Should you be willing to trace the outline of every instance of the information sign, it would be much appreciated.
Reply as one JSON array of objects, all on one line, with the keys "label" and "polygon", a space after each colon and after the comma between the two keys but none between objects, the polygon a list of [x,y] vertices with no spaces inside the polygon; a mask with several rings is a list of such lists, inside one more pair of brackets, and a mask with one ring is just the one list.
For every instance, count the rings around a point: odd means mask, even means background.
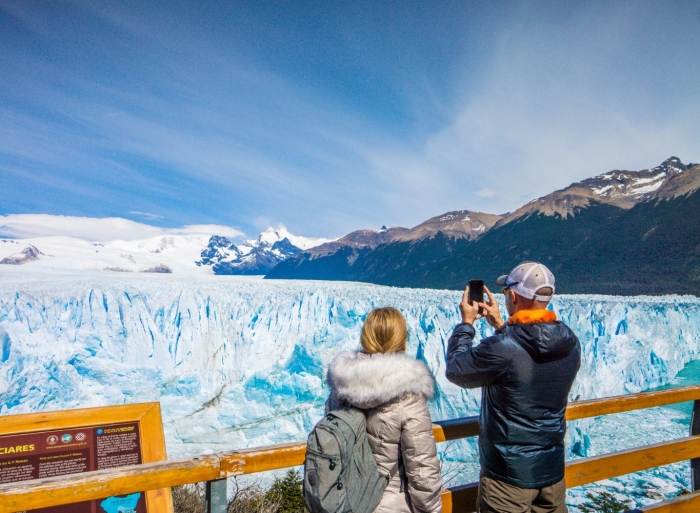
[{"label": "information sign", "polygon": [[[164,460],[165,450],[159,403],[142,404],[0,417],[0,484],[93,471]],[[67,505],[31,510],[35,513],[158,513],[162,511],[173,511],[169,490],[158,490]]]}]

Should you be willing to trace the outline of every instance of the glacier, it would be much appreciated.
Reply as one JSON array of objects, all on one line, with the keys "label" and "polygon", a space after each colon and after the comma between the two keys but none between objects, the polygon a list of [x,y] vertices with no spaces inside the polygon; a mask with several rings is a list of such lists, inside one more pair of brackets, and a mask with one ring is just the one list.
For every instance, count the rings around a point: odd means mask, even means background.
[{"label": "glacier", "polygon": [[[302,439],[320,417],[328,391],[323,378],[330,361],[339,351],[358,349],[361,325],[367,313],[376,306],[395,306],[405,314],[409,329],[408,353],[424,361],[436,377],[436,394],[429,407],[434,420],[479,414],[480,390],[463,390],[444,379],[444,355],[449,334],[459,319],[457,305],[462,294],[453,291],[397,288],[345,282],[280,281],[238,276],[126,275],[112,276],[96,271],[44,271],[13,268],[0,270],[0,415],[160,400],[170,458]],[[700,352],[700,299],[693,296],[631,297],[564,295],[554,298],[550,308],[579,335],[583,348],[583,365],[571,392],[571,401],[637,392],[668,384]],[[593,434],[596,430],[593,419],[571,423],[567,443],[571,457],[596,454],[619,448]],[[474,462],[474,441],[464,441],[450,458]],[[476,326],[478,339],[493,332],[483,321]],[[670,418],[668,412],[652,416],[645,419]]]}]

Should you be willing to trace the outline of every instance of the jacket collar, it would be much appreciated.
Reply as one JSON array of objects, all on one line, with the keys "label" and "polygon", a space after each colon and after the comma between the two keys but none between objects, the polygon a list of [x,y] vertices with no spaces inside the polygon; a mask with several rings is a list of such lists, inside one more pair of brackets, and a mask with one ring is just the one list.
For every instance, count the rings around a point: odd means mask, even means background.
[{"label": "jacket collar", "polygon": [[530,324],[546,322],[554,322],[558,319],[556,315],[553,311],[547,310],[520,310],[509,317],[508,322],[510,324]]},{"label": "jacket collar", "polygon": [[327,380],[335,399],[342,403],[348,403],[359,408],[366,409],[373,408],[401,397],[407,394],[423,395],[427,401],[434,393],[434,378],[425,364],[402,353],[372,354],[344,352],[336,356],[330,365],[327,375]]}]

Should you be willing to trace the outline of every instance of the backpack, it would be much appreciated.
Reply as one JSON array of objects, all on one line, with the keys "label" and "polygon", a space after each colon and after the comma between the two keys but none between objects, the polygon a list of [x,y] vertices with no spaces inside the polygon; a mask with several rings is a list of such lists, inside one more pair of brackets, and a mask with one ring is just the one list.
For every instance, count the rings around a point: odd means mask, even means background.
[{"label": "backpack", "polygon": [[304,470],[303,495],[305,506],[313,513],[372,513],[379,504],[385,489],[398,470],[398,462],[388,475],[381,475],[367,437],[364,411],[353,407],[342,407],[326,414],[324,418],[318,422],[308,437]]}]

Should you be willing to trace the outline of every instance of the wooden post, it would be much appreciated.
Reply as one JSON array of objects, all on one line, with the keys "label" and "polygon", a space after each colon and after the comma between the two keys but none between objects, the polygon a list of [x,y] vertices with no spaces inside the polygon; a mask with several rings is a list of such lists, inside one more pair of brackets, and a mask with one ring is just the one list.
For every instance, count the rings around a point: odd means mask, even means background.
[{"label": "wooden post", "polygon": [[227,513],[228,506],[227,489],[227,478],[209,481],[206,482],[206,513]]},{"label": "wooden post", "polygon": [[[691,485],[692,491],[696,491],[700,490],[700,458],[690,459],[691,471]],[[700,434],[700,400],[695,400],[693,404],[693,409],[690,426],[690,434],[691,436]]]}]

